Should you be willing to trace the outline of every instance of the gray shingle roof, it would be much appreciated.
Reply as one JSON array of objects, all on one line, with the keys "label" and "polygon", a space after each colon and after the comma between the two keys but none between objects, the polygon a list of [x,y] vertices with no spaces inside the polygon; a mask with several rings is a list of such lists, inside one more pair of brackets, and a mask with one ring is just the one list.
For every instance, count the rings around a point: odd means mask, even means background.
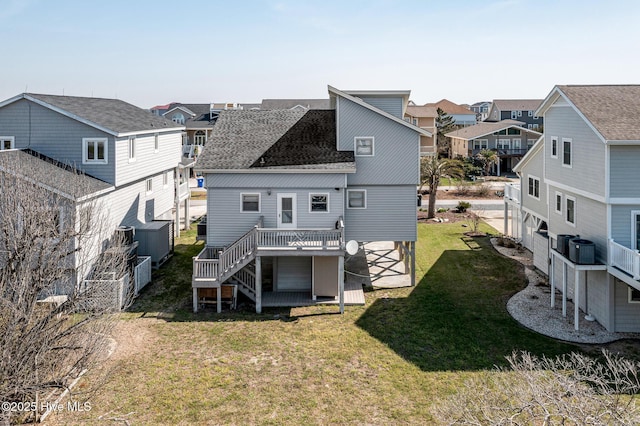
[{"label": "gray shingle roof", "polygon": [[25,96],[32,97],[54,107],[58,108],[98,126],[112,131],[115,134],[181,127],[166,119],[152,114],[152,113],[121,100],[112,99],[49,95],[26,93]]},{"label": "gray shingle roof", "polygon": [[288,110],[270,110],[268,111],[222,111],[213,130],[212,140],[197,161],[196,168],[200,170],[248,169],[252,168],[273,169],[284,169],[289,168],[302,169],[339,170],[355,168],[353,151],[337,151],[336,142],[335,110],[323,110],[296,111]]},{"label": "gray shingle roof", "polygon": [[105,190],[112,188],[110,184],[80,172],[72,167],[64,165],[30,150],[8,150],[4,151],[0,151],[0,167],[10,173],[21,175],[28,173],[28,177],[43,185],[67,196],[74,198],[79,198]]},{"label": "gray shingle roof", "polygon": [[640,140],[640,85],[564,85],[558,87],[594,126],[606,140],[619,140],[623,141]]},{"label": "gray shingle roof", "polygon": [[505,129],[516,126],[520,127],[526,123],[510,119],[508,120],[504,120],[497,122],[481,122],[475,125],[466,127],[460,129],[446,134],[445,136],[450,137],[464,139],[468,140],[483,136]]},{"label": "gray shingle roof", "polygon": [[503,100],[497,99],[492,102],[496,108],[501,111],[526,110],[536,111],[539,107],[543,101],[542,99],[525,99]]},{"label": "gray shingle roof", "polygon": [[308,109],[330,109],[330,99],[262,99],[261,110],[290,109],[298,105],[300,105]]}]

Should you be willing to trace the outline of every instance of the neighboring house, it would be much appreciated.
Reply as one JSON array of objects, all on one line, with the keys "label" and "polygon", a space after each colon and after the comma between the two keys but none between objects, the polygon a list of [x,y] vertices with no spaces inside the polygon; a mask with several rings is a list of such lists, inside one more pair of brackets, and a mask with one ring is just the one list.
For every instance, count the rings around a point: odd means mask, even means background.
[{"label": "neighboring house", "polygon": [[281,109],[306,111],[312,109],[330,109],[330,99],[263,99],[260,108],[262,110],[272,110]]},{"label": "neighboring house", "polygon": [[415,282],[416,187],[419,177],[419,136],[432,134],[403,120],[409,91],[370,91],[344,92],[329,86],[330,109],[310,110],[225,111],[221,113],[213,132],[212,142],[197,162],[196,169],[205,176],[208,193],[206,247],[194,260],[193,285],[193,307],[196,312],[204,293],[229,281],[256,303],[257,313],[265,306],[294,306],[332,301],[339,302],[341,311],[345,303],[365,303],[361,292],[359,301],[345,300],[344,275],[345,248],[346,242],[395,241]]},{"label": "neighboring house", "polygon": [[[574,323],[577,330],[580,309],[612,332],[640,332],[640,184],[640,128],[637,118],[640,113],[640,85],[613,85],[609,86],[556,86],[542,103],[535,115],[545,118],[544,136],[515,168],[521,179],[521,185],[505,187],[505,210],[517,218],[511,233],[533,252],[536,266],[549,275],[550,284],[562,293],[561,301],[565,315],[567,297],[575,301]],[[569,236],[579,236],[581,240],[570,240]]]},{"label": "neighboring house", "polygon": [[[182,204],[188,219],[188,183],[182,183],[176,178],[183,174],[181,160],[181,144],[184,127],[120,100],[24,93],[0,103],[0,140],[10,141],[11,155],[36,167],[45,167],[52,170],[49,181],[41,183],[46,187],[65,186],[57,180],[74,169],[85,173],[89,191],[78,196],[84,199],[97,199],[106,210],[105,226],[107,234],[98,237],[109,238],[119,226],[135,227],[135,237],[139,242],[138,255],[151,255],[156,267],[171,253],[159,248],[173,248],[173,222],[178,223]],[[77,276],[76,280],[83,280],[85,276]],[[76,195],[70,194],[68,198],[73,199]]]},{"label": "neighboring house", "polygon": [[476,117],[476,113],[465,107],[454,103],[446,99],[443,99],[438,102],[425,104],[425,106],[429,106],[442,109],[446,113],[454,119],[454,124],[457,126],[466,126],[475,125],[477,122]]},{"label": "neighboring house", "polygon": [[420,156],[431,155],[435,155],[437,143],[437,130],[436,126],[437,110],[434,106],[418,106],[412,103],[406,107],[404,119],[413,124],[429,132],[434,136],[421,135],[420,142]]},{"label": "neighboring house", "polygon": [[510,119],[524,122],[524,127],[538,131],[542,130],[544,118],[535,114],[543,100],[538,99],[530,100],[497,100],[493,100],[488,116],[484,121],[496,122]]},{"label": "neighboring house", "polygon": [[482,102],[477,102],[473,104],[469,107],[470,110],[476,113],[476,120],[479,122],[484,121],[489,117],[489,112],[492,103],[487,101],[480,101]]},{"label": "neighboring house", "polygon": [[217,113],[213,113],[212,105],[208,103],[202,104],[189,104],[173,103],[167,111],[162,114],[163,117],[172,121],[177,124],[185,126],[186,130],[183,140],[183,156],[186,158],[195,158],[202,150],[210,136],[217,117]]},{"label": "neighboring house", "polygon": [[512,169],[535,143],[541,134],[524,127],[524,123],[514,120],[504,120],[496,123],[484,122],[456,130],[445,135],[451,139],[451,158],[474,156],[483,150],[495,150],[499,160],[495,166],[495,173],[499,176],[503,173],[512,171]]}]

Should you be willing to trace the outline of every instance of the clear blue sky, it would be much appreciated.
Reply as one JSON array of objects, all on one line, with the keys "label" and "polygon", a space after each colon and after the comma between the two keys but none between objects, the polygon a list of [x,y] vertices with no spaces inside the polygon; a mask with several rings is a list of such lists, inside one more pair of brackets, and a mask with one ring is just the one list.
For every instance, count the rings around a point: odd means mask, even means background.
[{"label": "clear blue sky", "polygon": [[341,89],[412,90],[411,98],[419,104],[447,98],[460,104],[502,98],[544,98],[555,84],[601,84],[640,83],[640,1],[630,0],[505,0],[465,1],[317,0],[212,0],[202,1],[126,0],[0,0],[0,57],[3,61],[0,83],[0,101],[24,92],[119,98],[145,108],[167,102],[258,102],[264,98],[327,98],[327,83]]}]

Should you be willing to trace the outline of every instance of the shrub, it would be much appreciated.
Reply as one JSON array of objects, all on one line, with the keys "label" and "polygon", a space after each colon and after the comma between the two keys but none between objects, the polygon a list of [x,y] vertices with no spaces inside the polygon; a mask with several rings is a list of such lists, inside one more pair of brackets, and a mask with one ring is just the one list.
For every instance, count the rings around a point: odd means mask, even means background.
[{"label": "shrub", "polygon": [[490,193],[490,188],[486,185],[482,184],[478,186],[476,190],[476,195],[480,197],[487,197]]},{"label": "shrub", "polygon": [[440,207],[442,208],[438,208],[437,212],[440,213],[445,213],[450,210],[447,208]]},{"label": "shrub", "polygon": [[463,201],[459,201],[457,207],[456,207],[459,212],[462,213],[467,212],[465,211],[471,207],[471,205],[469,202]]}]

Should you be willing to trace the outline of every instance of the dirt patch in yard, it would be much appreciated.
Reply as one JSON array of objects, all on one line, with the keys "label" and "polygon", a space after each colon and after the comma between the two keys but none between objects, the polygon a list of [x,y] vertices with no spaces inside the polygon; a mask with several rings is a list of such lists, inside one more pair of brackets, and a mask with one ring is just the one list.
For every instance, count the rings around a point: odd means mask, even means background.
[{"label": "dirt patch in yard", "polygon": [[452,209],[445,212],[436,213],[436,219],[427,219],[428,213],[426,207],[422,210],[418,210],[418,222],[430,222],[453,223],[457,222],[466,221],[471,222],[473,215],[469,212],[459,213]]},{"label": "dirt patch in yard", "polygon": [[115,349],[109,361],[117,361],[129,358],[135,355],[148,352],[151,348],[155,347],[158,339],[154,332],[150,329],[154,323],[161,320],[154,318],[138,318],[129,320],[118,320],[112,333],[112,337],[115,342]]}]

